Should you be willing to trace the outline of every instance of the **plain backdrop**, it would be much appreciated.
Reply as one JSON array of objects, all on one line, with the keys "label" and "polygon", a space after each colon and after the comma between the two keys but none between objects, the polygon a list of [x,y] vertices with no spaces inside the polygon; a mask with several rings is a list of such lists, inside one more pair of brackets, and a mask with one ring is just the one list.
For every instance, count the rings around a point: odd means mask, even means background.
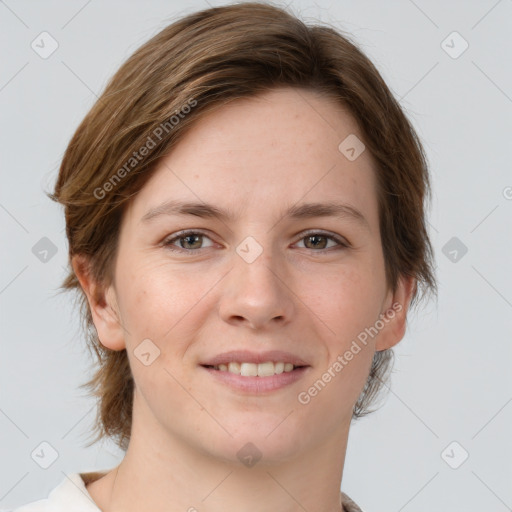
[{"label": "plain backdrop", "polygon": [[[511,157],[512,99],[511,38],[512,1],[428,1],[424,0],[362,1],[293,1],[289,8],[308,22],[323,21],[349,33],[372,59],[409,116],[424,143],[432,172],[434,193],[429,220],[440,286],[438,304],[432,301],[411,314],[406,338],[398,345],[391,386],[377,412],[352,424],[342,487],[366,512],[397,511],[504,511],[512,509],[512,376],[512,280],[510,268],[512,243],[512,184]],[[46,496],[68,473],[110,468],[119,462],[123,454],[110,442],[84,447],[95,412],[95,403],[77,387],[89,377],[91,368],[70,296],[56,294],[68,260],[62,210],[43,194],[52,188],[65,147],[77,126],[120,64],[138,47],[167,24],[188,13],[225,2],[202,1],[20,1],[0,1],[0,70],[1,148],[0,206],[1,240],[0,301],[1,313],[0,378],[0,508],[9,508]],[[55,40],[59,47],[45,59],[32,47],[45,36],[47,52]],[[36,458],[42,450],[57,457],[46,470]],[[43,260],[41,246],[49,251]]]}]

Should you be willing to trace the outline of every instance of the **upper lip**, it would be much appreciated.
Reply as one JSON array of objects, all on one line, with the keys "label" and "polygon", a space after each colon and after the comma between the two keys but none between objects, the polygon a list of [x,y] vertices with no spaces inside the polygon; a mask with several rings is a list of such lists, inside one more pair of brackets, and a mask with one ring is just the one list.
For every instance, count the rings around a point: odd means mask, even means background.
[{"label": "upper lip", "polygon": [[271,361],[274,362],[280,362],[291,363],[295,366],[310,366],[303,359],[291,353],[278,350],[259,352],[253,352],[246,350],[234,350],[219,354],[200,363],[202,365],[215,366],[221,364],[227,364],[231,362],[245,362],[258,364]]}]

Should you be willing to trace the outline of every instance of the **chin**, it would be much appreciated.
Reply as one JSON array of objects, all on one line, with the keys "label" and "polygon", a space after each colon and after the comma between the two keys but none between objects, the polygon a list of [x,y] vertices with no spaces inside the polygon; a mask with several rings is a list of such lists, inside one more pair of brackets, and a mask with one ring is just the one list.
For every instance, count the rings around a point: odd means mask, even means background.
[{"label": "chin", "polygon": [[242,464],[248,467],[267,465],[269,466],[281,464],[285,461],[293,460],[304,448],[302,444],[304,437],[299,431],[292,431],[288,428],[279,427],[280,418],[277,422],[274,416],[271,429],[268,422],[261,423],[259,429],[256,423],[242,425],[236,429],[229,430],[233,437],[226,435],[220,434],[221,438],[217,438],[216,442],[212,442],[212,436],[208,436],[208,440],[205,440],[205,449],[209,451],[212,456],[229,464]]}]

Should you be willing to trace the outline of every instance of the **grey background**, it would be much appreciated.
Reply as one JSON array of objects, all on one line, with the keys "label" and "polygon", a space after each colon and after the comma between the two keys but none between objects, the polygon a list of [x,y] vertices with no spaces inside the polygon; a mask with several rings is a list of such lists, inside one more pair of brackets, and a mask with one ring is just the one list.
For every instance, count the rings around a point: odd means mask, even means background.
[{"label": "grey background", "polygon": [[[375,63],[417,128],[427,151],[433,177],[434,197],[429,219],[440,287],[438,306],[432,302],[410,316],[408,333],[396,349],[397,359],[390,389],[379,412],[352,424],[342,487],[365,511],[512,511],[512,397],[511,374],[512,280],[510,270],[512,222],[512,179],[510,149],[512,114],[511,28],[512,1],[308,1],[292,1],[292,9],[306,21],[322,20],[350,33]],[[0,366],[0,508],[9,508],[43,497],[69,473],[114,467],[123,457],[111,442],[83,448],[96,409],[78,388],[91,371],[70,296],[55,294],[64,274],[67,252],[62,211],[42,193],[53,186],[62,154],[74,130],[118,66],[142,43],[178,16],[222,2],[204,1],[21,1],[0,2],[1,73],[0,80],[1,137],[0,222],[2,226],[0,288],[1,325]],[[60,46],[48,59],[42,59],[30,46],[42,31],[48,31]],[[30,455],[45,440],[60,456],[47,470],[40,467]],[[51,240],[58,252],[44,263],[31,251],[43,236]],[[467,247],[467,253],[454,263],[442,251],[453,236]],[[456,59],[445,52],[461,50],[461,40],[446,37],[456,30],[470,46]],[[464,449],[470,456],[457,470],[449,466],[459,464]],[[461,445],[443,452],[454,440]]]}]

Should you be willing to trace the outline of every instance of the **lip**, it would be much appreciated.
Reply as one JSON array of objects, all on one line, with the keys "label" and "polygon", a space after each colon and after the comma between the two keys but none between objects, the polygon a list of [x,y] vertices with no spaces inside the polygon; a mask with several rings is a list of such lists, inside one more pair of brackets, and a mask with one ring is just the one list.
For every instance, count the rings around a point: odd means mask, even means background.
[{"label": "lip", "polygon": [[207,372],[217,381],[225,385],[238,392],[242,392],[252,394],[264,394],[281,389],[296,382],[304,376],[309,370],[311,366],[303,366],[295,369],[290,372],[285,372],[271,376],[260,377],[258,376],[243,376],[232,373],[228,371],[222,371],[202,366],[201,367]]},{"label": "lip", "polygon": [[[219,354],[200,363],[201,366],[215,366],[221,364],[228,364],[231,362],[244,362],[258,364],[268,362],[268,361],[277,362],[291,363],[295,366],[309,366],[308,363],[298,356],[291,353],[277,350],[261,352],[258,353],[245,350],[234,350]],[[244,377],[244,379],[250,379],[250,377]],[[257,378],[262,379],[262,377]]]}]

